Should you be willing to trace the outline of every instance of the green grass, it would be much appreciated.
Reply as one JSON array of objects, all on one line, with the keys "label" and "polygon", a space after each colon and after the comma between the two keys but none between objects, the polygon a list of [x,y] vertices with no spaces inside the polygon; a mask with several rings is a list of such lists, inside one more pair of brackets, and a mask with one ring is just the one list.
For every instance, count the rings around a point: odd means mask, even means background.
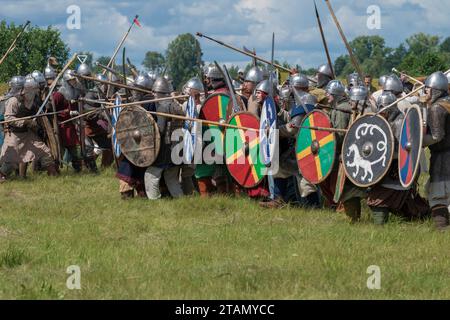
[{"label": "green grass", "polygon": [[[98,176],[88,174],[76,176],[65,171],[60,178],[50,178],[44,175],[31,175],[27,181],[13,181],[0,185],[0,298],[8,299],[282,299],[407,299],[450,298],[450,233],[436,233],[429,222],[404,222],[394,219],[384,227],[372,226],[366,211],[362,223],[350,225],[344,215],[325,210],[304,210],[293,208],[278,210],[261,210],[254,201],[245,198],[239,199],[216,197],[206,200],[195,197],[173,200],[166,199],[154,202],[143,199],[121,201],[118,192],[118,183],[112,171],[107,171]],[[66,268],[71,265],[78,265],[81,269],[81,290],[68,290]],[[369,265],[378,265],[381,269],[381,290],[370,290],[365,286],[369,276],[366,272]]]}]

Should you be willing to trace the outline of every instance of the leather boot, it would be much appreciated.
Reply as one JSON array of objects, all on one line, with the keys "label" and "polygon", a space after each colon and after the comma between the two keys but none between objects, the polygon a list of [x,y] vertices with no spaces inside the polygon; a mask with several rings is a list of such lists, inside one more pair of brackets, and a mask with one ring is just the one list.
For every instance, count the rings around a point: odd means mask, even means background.
[{"label": "leather boot", "polygon": [[371,207],[372,213],[373,221],[375,225],[383,225],[388,222],[389,216],[389,209],[387,208],[383,208]]},{"label": "leather boot", "polygon": [[19,177],[23,179],[26,179],[27,175],[28,163],[19,163]]},{"label": "leather boot", "polygon": [[130,191],[121,192],[121,198],[122,200],[126,200],[134,198],[134,190],[130,190]]},{"label": "leather boot", "polygon": [[52,164],[47,167],[47,172],[48,176],[58,176],[59,174],[59,172],[57,166],[54,164]]},{"label": "leather boot", "polygon": [[342,203],[343,207],[346,215],[350,218],[351,222],[354,223],[359,221],[361,216],[361,203],[360,198],[352,198]]},{"label": "leather boot", "polygon": [[226,177],[219,177],[215,178],[216,185],[216,189],[218,194],[222,194],[223,195],[228,193],[228,189]]},{"label": "leather boot", "polygon": [[436,230],[441,231],[445,231],[450,229],[449,224],[449,212],[447,207],[441,206],[437,206],[439,207],[433,207],[432,210],[432,216]]},{"label": "leather boot", "polygon": [[98,171],[95,159],[86,159],[85,162],[85,164],[88,169],[91,173],[98,173]]},{"label": "leather boot", "polygon": [[113,155],[112,150],[103,150],[102,154],[102,158],[101,163],[102,168],[105,168],[110,167],[114,160],[114,159]]},{"label": "leather boot", "polygon": [[211,178],[207,177],[205,178],[200,178],[197,180],[199,191],[201,197],[206,197],[210,196],[210,195],[213,190],[213,185],[211,181]]}]

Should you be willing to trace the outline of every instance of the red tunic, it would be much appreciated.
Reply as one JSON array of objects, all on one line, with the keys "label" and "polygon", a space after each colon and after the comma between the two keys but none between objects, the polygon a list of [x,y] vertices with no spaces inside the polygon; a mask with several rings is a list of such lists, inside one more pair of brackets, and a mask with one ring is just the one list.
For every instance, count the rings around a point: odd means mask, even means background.
[{"label": "red tunic", "polygon": [[[70,122],[63,124],[59,124],[59,131],[62,144],[65,147],[73,147],[79,145],[80,143],[76,128],[74,122]],[[61,122],[70,119],[70,111],[74,111],[78,109],[75,104],[70,104],[64,97],[60,92],[55,92],[52,97],[55,105],[56,111],[65,111],[58,114],[58,122]]]}]

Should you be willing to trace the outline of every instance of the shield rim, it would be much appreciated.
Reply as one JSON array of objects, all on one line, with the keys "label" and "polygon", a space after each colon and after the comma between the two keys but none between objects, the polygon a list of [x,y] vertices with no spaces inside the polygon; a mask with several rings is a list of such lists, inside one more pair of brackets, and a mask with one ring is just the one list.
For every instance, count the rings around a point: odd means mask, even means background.
[{"label": "shield rim", "polygon": [[[216,92],[218,93],[213,93],[207,96],[207,98],[202,102],[200,110],[199,109],[198,119],[205,120],[212,120],[210,119],[204,119],[202,116],[201,118],[203,108],[204,108],[207,101],[212,98],[216,96],[220,96],[224,95],[229,97],[230,101],[231,100],[231,96],[228,93],[224,92]],[[206,124],[202,124],[202,126],[210,126]],[[228,102],[227,109],[228,111],[229,105],[229,104]],[[225,119],[227,115],[228,114],[225,114]],[[228,119],[226,119],[224,120],[228,121]],[[217,120],[213,120],[211,121],[215,121]]]},{"label": "shield rim", "polygon": [[[263,175],[261,179],[259,181],[252,185],[246,186],[241,185],[238,180],[234,177],[233,173],[229,170],[229,164],[226,163],[226,160],[225,163],[228,171],[232,177],[240,186],[244,188],[249,189],[253,188],[259,185],[263,181],[266,176],[267,175]],[[228,125],[235,116],[243,114],[247,114],[252,116],[256,118],[259,123],[260,119],[257,115],[247,111],[241,111],[234,114],[233,114],[227,122]],[[224,137],[225,142],[224,143],[226,148],[226,138],[227,130],[230,129],[234,130],[238,130],[240,129],[230,128],[225,128],[225,139]],[[258,132],[258,140],[259,138],[259,130]],[[260,146],[260,142],[258,142],[259,148]],[[226,150],[224,151],[225,155],[226,155]]]},{"label": "shield rim", "polygon": [[[312,182],[307,179],[306,178],[303,174],[301,170],[299,165],[299,161],[296,159],[298,170],[299,168],[299,173],[309,182],[315,185],[317,185],[321,183],[327,179],[329,177],[333,170],[335,163],[336,159],[337,143],[336,136],[335,132],[329,132],[333,134],[334,146],[334,154],[331,166],[329,171],[319,182],[315,183]],[[301,127],[303,127],[303,124],[306,120],[312,113],[317,112],[322,114],[325,115],[328,120],[330,125],[330,129],[332,129],[333,128],[331,120],[327,113],[321,110],[312,110],[304,116],[304,118],[301,123]],[[297,134],[296,140],[295,144],[297,149],[297,147],[300,132],[303,128],[300,128]],[[304,129],[307,130],[312,130],[310,129]]]},{"label": "shield rim", "polygon": [[156,122],[153,118],[152,115],[147,112],[142,106],[138,105],[134,105],[121,111],[118,118],[117,117],[116,127],[124,111],[125,112],[131,110],[138,110],[144,112],[147,117],[151,123],[154,127],[155,133],[155,141],[157,141],[155,144],[155,150],[156,148],[155,156],[153,160],[149,165],[143,166],[135,164],[134,160],[131,160],[123,151],[123,149],[120,142],[118,138],[117,137],[117,141],[120,147],[121,153],[124,157],[137,167],[144,168],[150,167],[156,160],[158,157],[160,150],[160,143],[161,145],[160,134],[159,129]]},{"label": "shield rim", "polygon": [[375,116],[381,119],[385,122],[389,130],[389,136],[391,143],[391,151],[388,163],[386,167],[385,173],[376,180],[373,181],[369,184],[361,184],[356,182],[352,176],[348,173],[347,168],[343,161],[344,172],[345,170],[345,176],[355,185],[362,188],[367,188],[376,184],[380,182],[386,175],[390,169],[393,160],[393,156],[395,151],[395,142],[391,126],[386,119],[374,113],[367,113],[360,116],[355,119],[355,120],[350,126],[345,136],[342,144],[341,157],[342,157],[347,140],[349,130],[352,128],[359,119],[366,117],[371,117]]},{"label": "shield rim", "polygon": [[420,166],[420,160],[421,154],[423,151],[422,144],[423,146],[423,129],[422,122],[423,124],[422,114],[420,109],[417,105],[413,104],[408,110],[403,120],[400,133],[400,138],[402,133],[408,116],[411,111],[411,110],[415,109],[419,115],[420,125],[419,124],[420,129],[419,150],[418,156],[416,160],[415,168],[413,174],[413,178],[412,178],[410,183],[409,184],[405,184],[402,179],[401,177],[400,156],[402,147],[401,146],[401,139],[399,139],[398,144],[398,167],[399,179],[401,184],[404,188],[408,188],[413,184]]},{"label": "shield rim", "polygon": [[[265,102],[267,98],[271,98],[274,104],[274,111],[275,117],[274,121],[275,125],[273,130],[277,131],[277,118],[276,103],[273,97],[269,96],[267,96],[262,105],[260,114],[262,115],[259,117],[260,124],[259,128],[260,132],[259,136],[261,137],[261,131],[263,131],[263,128],[261,128],[262,124],[261,118],[262,119],[263,118],[262,116],[263,114],[266,115],[266,112],[264,112],[267,105]],[[265,162],[265,155],[262,147],[261,138],[260,141],[260,154],[261,152],[264,160]],[[278,141],[275,141],[271,147],[269,143],[269,149],[272,153],[272,149],[276,150],[275,149],[276,143]],[[270,158],[273,160],[273,153]]]}]

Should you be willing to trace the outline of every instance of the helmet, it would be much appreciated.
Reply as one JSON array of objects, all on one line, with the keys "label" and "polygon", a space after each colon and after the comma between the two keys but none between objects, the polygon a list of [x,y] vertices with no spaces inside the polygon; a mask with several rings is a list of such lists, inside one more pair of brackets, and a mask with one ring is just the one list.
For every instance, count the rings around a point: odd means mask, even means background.
[{"label": "helmet", "polygon": [[53,67],[48,64],[44,70],[44,78],[47,80],[51,79],[55,79],[57,75]]},{"label": "helmet", "polygon": [[443,73],[439,71],[432,74],[427,78],[425,82],[425,86],[434,89],[443,91],[448,92],[449,81],[447,76]]},{"label": "helmet", "polygon": [[263,69],[262,72],[263,78],[264,80],[269,78],[269,71],[267,69]]},{"label": "helmet", "polygon": [[70,80],[75,79],[75,74],[74,70],[68,69],[64,72],[63,78],[65,81],[69,81]]},{"label": "helmet", "polygon": [[31,75],[33,74],[28,74],[25,78],[25,80],[23,86],[24,91],[29,91],[41,89],[40,88],[38,81]]},{"label": "helmet", "polygon": [[46,83],[46,81],[43,74],[39,71],[36,70],[32,72],[31,75],[40,85]]},{"label": "helmet", "polygon": [[9,87],[12,89],[20,90],[23,88],[25,81],[25,77],[21,76],[13,76],[9,82]]},{"label": "helmet", "polygon": [[291,91],[290,87],[283,87],[280,91],[280,95],[279,93],[280,99],[284,100],[288,100],[290,97]]},{"label": "helmet", "polygon": [[314,106],[318,103],[317,98],[317,97],[311,94],[307,93],[301,97],[301,101],[303,105],[314,105]]},{"label": "helmet", "polygon": [[95,77],[97,80],[106,81],[108,80],[106,76],[107,75],[101,74],[103,73],[98,73]]},{"label": "helmet", "polygon": [[89,66],[85,63],[81,63],[77,69],[77,73],[80,75],[86,76],[90,76],[91,74],[91,70]]},{"label": "helmet", "polygon": [[379,78],[378,83],[380,87],[383,87],[386,81],[388,76],[387,75],[383,75]]},{"label": "helmet", "polygon": [[210,65],[206,74],[206,77],[213,79],[222,79],[224,78],[222,73],[216,65]]},{"label": "helmet", "polygon": [[147,74],[152,81],[154,82],[156,79],[158,75],[157,72],[153,71],[149,71],[148,73],[147,71]]},{"label": "helmet", "polygon": [[337,80],[333,80],[329,82],[325,90],[328,94],[336,96],[344,96],[345,94],[345,88],[341,81]]},{"label": "helmet", "polygon": [[264,80],[260,82],[259,82],[257,86],[256,87],[256,91],[260,91],[264,92],[268,94],[270,91],[270,84],[269,80]]},{"label": "helmet", "polygon": [[396,95],[401,93],[402,91],[403,93],[403,85],[400,79],[395,75],[391,75],[389,76],[388,76],[384,85],[383,88],[384,91],[391,91]]},{"label": "helmet", "polygon": [[347,79],[347,83],[349,87],[352,86],[354,86],[353,87],[362,85],[362,80],[360,78],[358,73],[354,72],[354,73],[348,75]]},{"label": "helmet", "polygon": [[168,80],[163,77],[158,77],[155,81],[152,87],[152,91],[159,93],[166,93],[168,94],[172,92],[171,87],[171,86]]},{"label": "helmet", "polygon": [[395,95],[391,92],[384,92],[378,97],[377,102],[378,109],[379,108],[385,107],[389,105],[390,105],[396,101],[397,99]]},{"label": "helmet", "polygon": [[257,83],[261,82],[263,79],[263,73],[261,69],[257,67],[252,67],[247,73],[245,77],[244,81],[248,81],[252,82]]},{"label": "helmet", "polygon": [[244,69],[240,68],[238,71],[238,74],[242,73],[243,75],[245,73]]},{"label": "helmet", "polygon": [[333,77],[330,66],[327,64],[323,64],[319,66],[318,69],[317,73],[323,74],[331,78]]},{"label": "helmet", "polygon": [[186,85],[185,83],[185,88],[196,89],[194,90],[203,91],[204,89],[204,87],[202,82],[199,78],[195,77],[194,77],[187,81]]},{"label": "helmet", "polygon": [[368,91],[366,87],[362,85],[358,85],[360,86],[355,86],[350,89],[349,96],[351,100],[355,101],[359,101],[366,100],[368,95]]},{"label": "helmet", "polygon": [[140,87],[142,88],[151,90],[152,86],[153,86],[154,82],[148,75],[140,73],[136,78],[135,78],[133,86]]},{"label": "helmet", "polygon": [[292,76],[290,80],[290,84],[295,87],[306,88],[310,87],[309,86],[309,83],[308,78],[304,75],[300,74],[296,74]]}]

